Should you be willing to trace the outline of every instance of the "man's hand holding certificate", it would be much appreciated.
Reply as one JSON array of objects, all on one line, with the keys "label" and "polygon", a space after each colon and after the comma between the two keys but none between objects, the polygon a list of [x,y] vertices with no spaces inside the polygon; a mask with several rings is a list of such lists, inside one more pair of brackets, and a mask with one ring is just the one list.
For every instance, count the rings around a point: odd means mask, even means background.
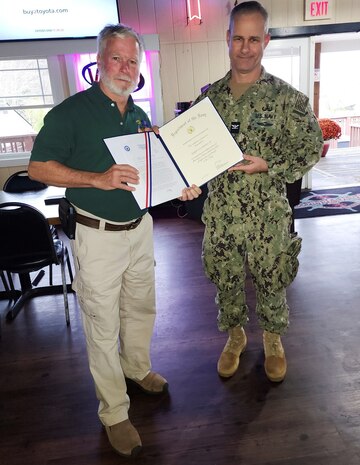
[{"label": "man's hand holding certificate", "polygon": [[212,179],[243,159],[243,154],[208,97],[198,103],[160,128],[158,135],[153,132],[146,132],[104,139],[106,144],[117,164],[130,164],[139,170],[140,182],[133,193],[140,207],[145,208],[160,204],[180,196],[183,189],[194,184],[200,186]]}]

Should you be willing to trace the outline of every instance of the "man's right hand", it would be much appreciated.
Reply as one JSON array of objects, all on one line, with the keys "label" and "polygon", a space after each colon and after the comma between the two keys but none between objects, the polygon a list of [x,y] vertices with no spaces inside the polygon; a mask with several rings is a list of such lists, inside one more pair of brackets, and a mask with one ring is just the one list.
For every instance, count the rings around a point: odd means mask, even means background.
[{"label": "man's right hand", "polygon": [[125,164],[114,164],[107,170],[101,173],[77,170],[66,166],[54,160],[50,160],[45,162],[29,161],[28,171],[31,178],[45,183],[49,185],[71,188],[93,187],[104,190],[109,190],[120,189],[134,192],[135,188],[133,185],[139,184],[139,173],[137,169],[132,166]]},{"label": "man's right hand", "polygon": [[137,169],[129,165],[125,164],[114,164],[106,171],[97,175],[94,182],[95,186],[94,187],[104,190],[108,190],[119,189],[130,191],[134,191],[137,189],[133,185],[139,184],[139,173]]}]

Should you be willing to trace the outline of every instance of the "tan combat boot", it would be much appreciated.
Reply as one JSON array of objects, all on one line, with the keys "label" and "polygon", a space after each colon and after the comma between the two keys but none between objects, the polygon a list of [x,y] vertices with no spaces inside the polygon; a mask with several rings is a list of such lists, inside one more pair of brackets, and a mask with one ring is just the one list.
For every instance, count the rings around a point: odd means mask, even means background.
[{"label": "tan combat boot", "polygon": [[229,337],[225,346],[218,361],[217,368],[218,374],[222,377],[228,378],[232,376],[237,371],[239,364],[239,358],[241,354],[246,349],[247,340],[245,332],[242,327],[238,326],[238,327],[231,328],[228,332]]},{"label": "tan combat boot", "polygon": [[270,381],[275,382],[282,382],[286,375],[287,365],[284,350],[281,341],[280,335],[270,332],[264,331],[263,336],[263,341],[265,356],[265,371],[267,376]]}]

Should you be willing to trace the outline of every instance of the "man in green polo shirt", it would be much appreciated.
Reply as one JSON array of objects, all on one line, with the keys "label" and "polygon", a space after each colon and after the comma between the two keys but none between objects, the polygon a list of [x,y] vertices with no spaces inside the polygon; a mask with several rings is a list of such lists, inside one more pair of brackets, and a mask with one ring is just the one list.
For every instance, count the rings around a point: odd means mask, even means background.
[{"label": "man in green polo shirt", "polygon": [[[66,187],[66,196],[76,209],[76,234],[72,244],[76,273],[73,285],[80,304],[90,367],[99,401],[98,415],[105,428],[112,447],[121,455],[132,456],[138,454],[142,446],[138,432],[128,419],[129,400],[125,381],[130,381],[149,394],[161,394],[167,391],[169,383],[160,375],[151,371],[150,346],[155,316],[154,260],[152,218],[146,211],[139,208],[132,193],[139,181],[138,171],[132,166],[115,164],[104,142],[105,138],[139,132],[139,122],[150,128],[150,122],[144,111],[134,103],[130,95],[139,83],[140,65],[144,50],[139,35],[130,28],[120,24],[106,26],[100,33],[98,39],[98,66],[101,79],[89,89],[70,97],[49,112],[44,120],[44,125],[36,138],[29,165],[30,176],[47,184]],[[183,190],[181,200],[191,200],[199,195],[200,189],[194,186]]]}]

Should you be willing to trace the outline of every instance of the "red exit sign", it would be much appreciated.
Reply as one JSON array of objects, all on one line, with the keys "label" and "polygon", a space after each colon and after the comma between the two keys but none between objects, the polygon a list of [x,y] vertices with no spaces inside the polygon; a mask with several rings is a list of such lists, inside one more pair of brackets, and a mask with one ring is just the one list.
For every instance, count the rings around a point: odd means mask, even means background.
[{"label": "red exit sign", "polygon": [[305,0],[305,20],[314,20],[331,19],[332,16],[333,0],[317,1]]}]

